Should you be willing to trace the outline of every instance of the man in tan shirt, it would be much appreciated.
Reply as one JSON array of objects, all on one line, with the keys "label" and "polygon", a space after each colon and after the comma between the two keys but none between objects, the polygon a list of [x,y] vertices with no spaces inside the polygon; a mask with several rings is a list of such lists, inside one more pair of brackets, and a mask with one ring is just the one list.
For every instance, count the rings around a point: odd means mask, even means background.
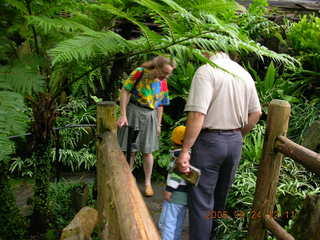
[{"label": "man in tan shirt", "polygon": [[224,211],[228,191],[232,183],[241,157],[242,141],[243,136],[249,132],[255,125],[258,121],[261,115],[261,109],[255,86],[255,82],[247,71],[243,69],[240,65],[230,59],[228,55],[222,52],[219,52],[210,57],[210,60],[220,67],[213,67],[209,64],[202,65],[196,72],[193,79],[187,103],[185,109],[188,113],[185,136],[183,143],[183,148],[177,161],[180,171],[187,173],[189,170],[189,165],[190,157],[189,152],[192,147],[191,156],[191,164],[201,169],[202,174],[198,185],[191,187],[188,202],[189,206],[190,228],[189,235],[191,240],[204,240],[215,239],[215,232],[216,222],[213,216]]}]

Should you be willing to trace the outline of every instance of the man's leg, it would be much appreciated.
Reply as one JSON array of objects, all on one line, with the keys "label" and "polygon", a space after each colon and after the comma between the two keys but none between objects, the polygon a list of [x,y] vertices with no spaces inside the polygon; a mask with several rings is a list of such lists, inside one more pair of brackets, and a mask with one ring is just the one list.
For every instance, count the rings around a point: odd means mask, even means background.
[{"label": "man's leg", "polygon": [[189,239],[196,240],[209,240],[212,230],[212,220],[216,217],[213,211],[214,205],[214,196],[213,196],[217,181],[219,176],[220,166],[226,156],[226,144],[220,140],[219,134],[215,133],[201,133],[192,149],[191,164],[201,169],[201,176],[197,187],[192,186],[189,195],[189,222],[190,224]]},{"label": "man's leg", "polygon": [[[242,137],[237,133],[233,135],[226,134],[226,137],[230,136],[229,137],[227,149],[228,153],[226,158],[220,168],[220,174],[216,186],[214,194],[214,212],[220,213],[224,211],[226,203],[228,193],[233,182],[239,163],[241,157],[242,143]],[[217,221],[214,219],[212,227],[212,234],[210,239],[215,240],[216,227],[218,226]]]},{"label": "man's leg", "polygon": [[151,180],[153,165],[154,162],[152,153],[144,153],[144,162],[143,164],[145,176],[145,195],[148,196],[153,196],[154,193],[151,184]]}]

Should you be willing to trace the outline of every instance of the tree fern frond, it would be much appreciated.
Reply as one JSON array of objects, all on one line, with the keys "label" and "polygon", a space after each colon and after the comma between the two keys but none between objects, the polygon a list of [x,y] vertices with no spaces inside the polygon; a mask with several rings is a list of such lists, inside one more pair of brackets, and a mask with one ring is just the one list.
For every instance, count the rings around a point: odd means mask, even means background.
[{"label": "tree fern frond", "polygon": [[201,21],[196,17],[189,11],[188,11],[177,3],[175,1],[171,0],[161,0],[164,2],[170,7],[182,15],[185,19],[185,20],[189,20],[188,19],[197,24],[201,24]]},{"label": "tree fern frond", "polygon": [[89,32],[84,35],[77,36],[71,39],[66,40],[60,43],[54,48],[48,51],[48,54],[53,57],[52,64],[54,65],[57,63],[65,62],[69,62],[75,60],[79,61],[88,59],[99,54],[110,56],[120,52],[125,53],[131,50],[131,49],[127,41],[119,35],[111,31],[106,32]]},{"label": "tree fern frond", "polygon": [[240,41],[239,43],[239,47],[240,49],[248,52],[252,52],[259,56],[262,61],[264,60],[264,56],[270,58],[275,62],[284,64],[291,68],[295,69],[300,63],[294,58],[286,54],[280,54],[268,49],[260,44],[256,42],[251,40],[252,41]]},{"label": "tree fern frond", "polygon": [[[201,12],[204,12],[217,15],[222,13],[223,14],[230,12],[234,13],[238,8],[238,7],[235,1],[223,0],[216,0],[212,1],[202,0],[198,0],[194,5],[193,3],[193,7]],[[228,11],[225,10],[227,9]]]},{"label": "tree fern frond", "polygon": [[24,103],[23,98],[20,94],[12,92],[6,91],[0,91],[0,162],[4,160],[10,154],[14,152],[15,148],[14,144],[8,137],[13,135],[17,135],[24,134],[28,125],[28,118],[24,110],[26,108]]},{"label": "tree fern frond", "polygon": [[147,26],[140,22],[135,18],[128,13],[122,11],[110,4],[106,4],[98,5],[92,4],[94,5],[90,5],[89,8],[94,9],[99,9],[107,12],[119,17],[124,18],[128,20],[138,26],[144,34],[147,39],[149,43],[150,47],[155,43],[156,43],[162,40],[162,36],[155,32],[149,29]]},{"label": "tree fern frond", "polygon": [[71,20],[63,19],[59,19],[57,18],[53,19],[48,17],[42,16],[30,16],[26,17],[27,20],[29,25],[33,25],[38,27],[43,30],[46,34],[52,31],[52,30],[59,31],[70,32],[79,31],[83,31],[87,32],[92,31],[91,29],[83,25]]},{"label": "tree fern frond", "polygon": [[175,37],[173,35],[173,33],[175,29],[179,29],[178,24],[166,13],[165,12],[163,6],[156,2],[149,0],[136,0],[134,1],[138,3],[141,5],[153,10],[155,12],[165,21],[169,29],[169,31],[171,35],[171,37]]},{"label": "tree fern frond", "polygon": [[73,16],[70,18],[71,20],[84,25],[89,27],[90,28],[95,29],[98,25],[95,19],[94,19],[89,15],[83,13],[79,11],[75,11],[74,13],[73,11]]},{"label": "tree fern frond", "polygon": [[226,23],[221,20],[213,15],[207,14],[201,14],[201,19],[208,24],[210,24],[209,29],[213,31],[218,32],[225,33],[233,37],[237,37],[239,34],[239,28],[236,24],[232,23]]},{"label": "tree fern frond", "polygon": [[6,2],[15,7],[19,10],[24,14],[28,14],[28,11],[25,5],[22,1],[16,0],[6,0]]},{"label": "tree fern frond", "polygon": [[11,90],[19,93],[23,95],[30,95],[33,93],[41,92],[44,88],[45,83],[43,77],[40,75],[36,65],[32,63],[28,64],[22,62],[18,62],[11,66],[10,65],[0,67],[0,85],[2,89]]},{"label": "tree fern frond", "polygon": [[22,95],[14,92],[6,91],[0,91],[0,132],[7,136],[20,134],[24,133],[28,123],[28,119],[25,113],[25,109],[26,109]]},{"label": "tree fern frond", "polygon": [[8,156],[9,155],[14,152],[15,148],[14,143],[7,138],[7,137],[0,134],[0,163],[5,160]]},{"label": "tree fern frond", "polygon": [[191,48],[184,45],[178,44],[171,46],[168,48],[166,49],[169,51],[172,56],[174,56],[179,59],[192,59],[192,50]]}]

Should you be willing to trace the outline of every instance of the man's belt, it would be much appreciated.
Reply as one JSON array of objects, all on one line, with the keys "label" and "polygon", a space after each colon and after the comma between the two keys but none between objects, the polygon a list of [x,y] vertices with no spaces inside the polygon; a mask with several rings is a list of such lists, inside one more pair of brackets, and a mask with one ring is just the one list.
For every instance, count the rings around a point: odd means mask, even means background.
[{"label": "man's belt", "polygon": [[241,131],[241,130],[240,128],[232,129],[213,129],[205,128],[200,131],[202,132],[214,132],[218,133],[229,132],[234,132]]}]

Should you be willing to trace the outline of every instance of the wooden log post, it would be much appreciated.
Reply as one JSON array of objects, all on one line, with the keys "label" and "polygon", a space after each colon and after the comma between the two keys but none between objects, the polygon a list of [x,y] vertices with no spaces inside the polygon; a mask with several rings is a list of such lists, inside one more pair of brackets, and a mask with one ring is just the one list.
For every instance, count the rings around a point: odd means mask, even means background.
[{"label": "wooden log post", "polygon": [[316,173],[320,176],[320,154],[319,154],[300,145],[295,143],[287,138],[283,136],[279,136],[277,139],[275,147],[277,150],[301,164],[310,171]]},{"label": "wooden log post", "polygon": [[97,104],[97,140],[96,144],[97,154],[96,170],[97,172],[97,193],[98,191],[97,199],[98,221],[98,230],[100,234],[100,239],[110,239],[119,240],[120,238],[117,216],[114,203],[112,199],[111,190],[110,184],[107,183],[111,181],[111,174],[109,173],[109,169],[107,169],[107,163],[104,159],[116,158],[118,157],[115,152],[109,151],[105,151],[105,145],[109,146],[104,140],[104,134],[109,131],[115,134],[116,130],[115,103],[113,102],[105,101]]},{"label": "wooden log post", "polygon": [[286,136],[291,108],[289,103],[287,101],[277,100],[272,100],[269,106],[269,110],[267,120],[267,125],[265,134],[262,159],[261,159],[258,173],[252,212],[250,215],[248,239],[253,240],[263,240],[266,232],[264,225],[264,216],[268,214],[272,216],[275,203],[276,192],[280,171],[281,164],[283,156],[281,153],[274,151],[274,146],[277,136]]},{"label": "wooden log post", "polygon": [[[99,223],[102,231],[101,240],[117,239],[126,240],[136,239],[143,240],[160,240],[160,235],[145,204],[142,196],[123,153],[122,153],[118,143],[115,131],[112,130],[108,131],[109,126],[116,126],[111,123],[107,124],[98,120],[103,118],[98,115],[97,122],[98,136],[97,151],[98,157],[97,161],[98,189],[98,199]],[[100,104],[97,108],[106,108],[114,106],[109,104]],[[106,111],[98,110],[97,114],[104,113],[112,114],[113,111]],[[114,117],[105,117],[110,120],[115,121]],[[104,127],[99,126],[99,124],[104,124]]]},{"label": "wooden log post", "polygon": [[97,222],[98,216],[98,214],[96,210],[92,208],[88,207],[83,207],[75,216],[68,226],[64,228],[61,235],[60,240],[89,240],[91,239],[91,235]]},{"label": "wooden log post", "polygon": [[292,229],[292,234],[295,236],[296,240],[319,240],[320,238],[320,229],[319,231],[320,225],[320,196],[318,195],[315,195],[311,196],[307,196],[305,200],[302,208],[297,216],[293,225],[291,229]]}]

